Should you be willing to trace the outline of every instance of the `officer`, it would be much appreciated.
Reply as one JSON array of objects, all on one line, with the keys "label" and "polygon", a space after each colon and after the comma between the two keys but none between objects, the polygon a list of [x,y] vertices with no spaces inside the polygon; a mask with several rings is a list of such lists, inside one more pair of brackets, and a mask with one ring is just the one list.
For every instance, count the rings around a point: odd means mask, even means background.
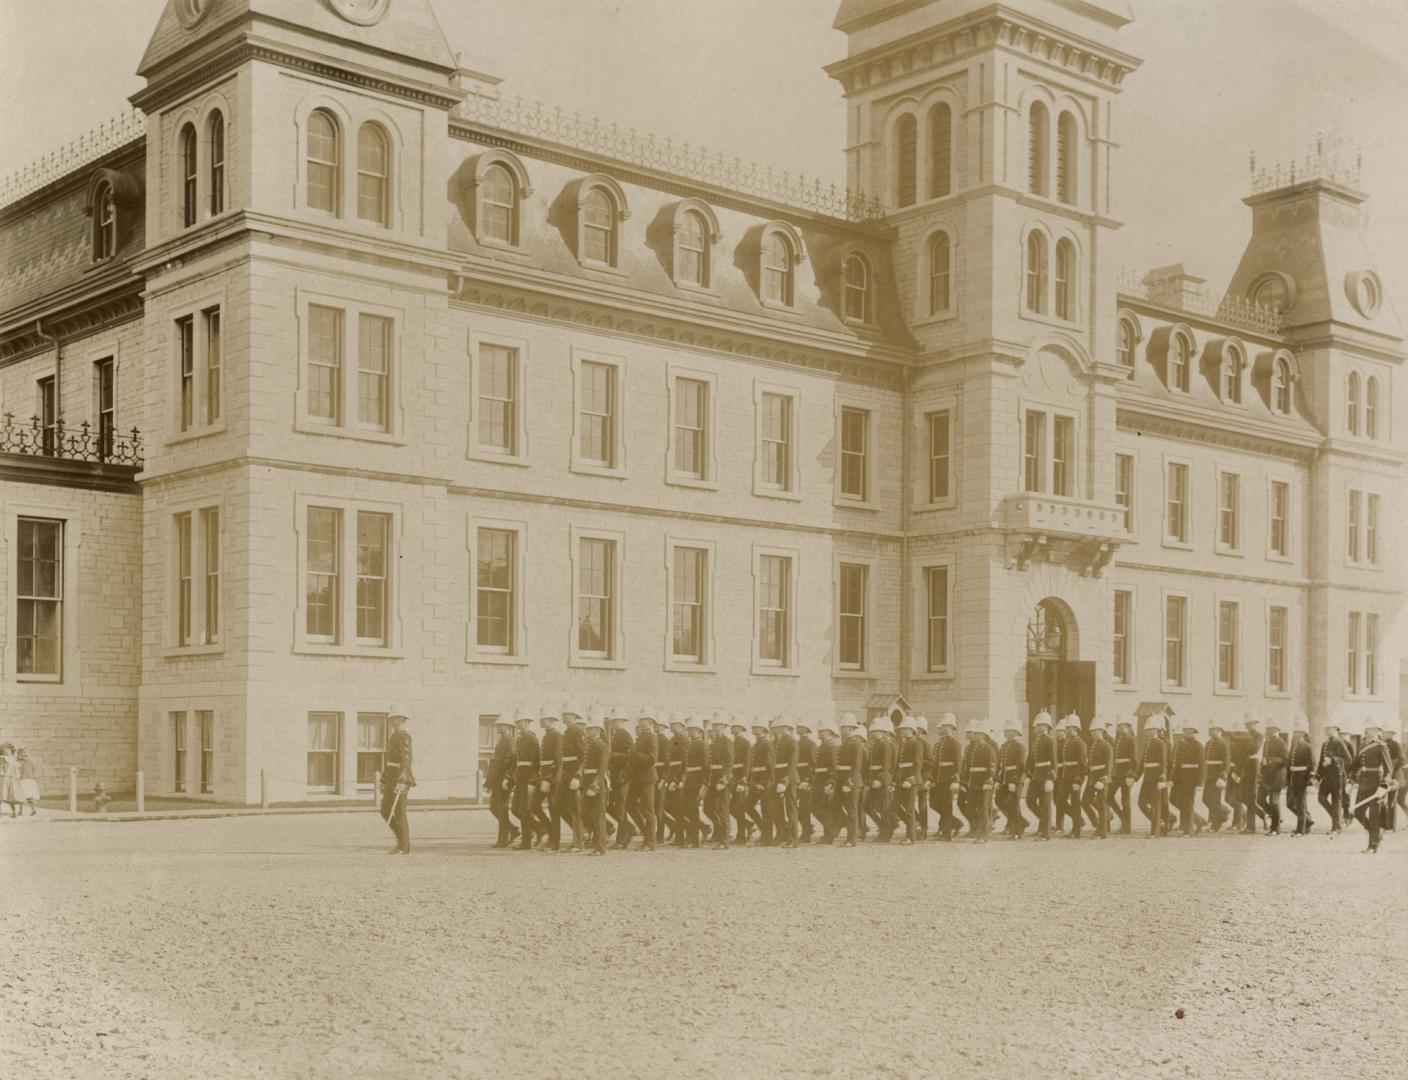
[{"label": "officer", "polygon": [[535,781],[541,770],[541,750],[538,738],[532,727],[535,720],[535,711],[526,706],[519,706],[514,712],[515,740],[515,765],[512,789],[512,813],[518,818],[521,835],[519,850],[532,851],[534,843],[534,799],[536,792]]},{"label": "officer", "polygon": [[950,842],[962,826],[955,811],[955,801],[960,789],[959,778],[962,753],[962,748],[956,736],[957,728],[957,717],[951,712],[946,712],[939,721],[938,728],[939,733],[934,749],[930,774],[932,786],[931,791],[935,811],[939,815],[938,840]]},{"label": "officer", "polygon": [[897,746],[894,740],[894,728],[889,716],[880,716],[871,723],[868,735],[869,748],[867,770],[869,792],[866,805],[868,814],[877,823],[876,843],[889,843],[893,836],[895,825],[893,809],[897,760]]},{"label": "officer", "polygon": [[1198,792],[1204,785],[1206,780],[1206,765],[1204,749],[1199,739],[1200,731],[1198,723],[1186,719],[1182,726],[1182,737],[1175,748],[1173,757],[1174,771],[1175,798],[1182,834],[1186,837],[1194,835],[1201,830],[1201,820],[1196,816],[1195,799]]},{"label": "officer", "polygon": [[1071,820],[1070,838],[1080,838],[1082,830],[1082,794],[1088,768],[1088,754],[1079,717],[1073,713],[1062,719],[1061,728],[1065,735],[1059,758],[1059,764],[1061,780],[1058,784],[1058,791],[1064,788],[1064,801],[1061,812]]},{"label": "officer", "polygon": [[750,786],[751,742],[746,725],[741,716],[735,715],[730,719],[733,747],[733,768],[730,806],[736,827],[735,843],[741,845],[746,844],[750,830],[747,814],[751,796]]},{"label": "officer", "polygon": [[1389,785],[1392,774],[1392,759],[1390,751],[1380,738],[1382,730],[1378,721],[1372,719],[1367,722],[1357,758],[1353,766],[1356,776],[1355,815],[1367,832],[1369,838],[1365,853],[1376,853],[1381,843],[1382,817],[1382,803],[1394,796],[1389,792],[1379,793]]},{"label": "officer", "polygon": [[584,728],[586,715],[581,705],[570,703],[563,708],[564,731],[560,747],[561,754],[558,781],[555,786],[556,806],[555,813],[559,820],[565,819],[573,832],[569,852],[583,850],[582,837],[583,829],[580,814],[581,769],[588,742]]},{"label": "officer", "polygon": [[1027,808],[1038,818],[1038,839],[1051,840],[1052,800],[1056,762],[1054,742],[1051,735],[1052,719],[1048,712],[1041,710],[1033,720],[1033,734],[1027,760],[1027,771],[1029,783],[1026,799]]},{"label": "officer", "polygon": [[1121,823],[1119,830],[1122,836],[1132,834],[1132,807],[1131,790],[1136,779],[1139,775],[1138,749],[1133,726],[1129,720],[1122,720],[1117,724],[1114,749],[1113,788],[1111,794],[1115,811],[1119,815]]},{"label": "officer", "polygon": [[842,743],[838,751],[835,786],[835,831],[839,833],[843,821],[846,829],[845,847],[856,847],[860,823],[867,765],[864,731],[854,713],[846,712],[839,723]]},{"label": "officer", "polygon": [[1142,779],[1138,799],[1139,808],[1150,822],[1149,839],[1158,838],[1164,835],[1163,820],[1169,763],[1168,744],[1151,729],[1148,734],[1141,766]]},{"label": "officer", "polygon": [[1081,807],[1094,829],[1096,838],[1107,838],[1109,833],[1109,786],[1113,772],[1114,746],[1109,737],[1108,725],[1098,716],[1091,719],[1090,731],[1092,740],[1089,749],[1086,784],[1081,801]]},{"label": "officer", "polygon": [[515,757],[514,724],[511,715],[501,715],[494,723],[497,739],[489,765],[487,779],[491,794],[490,799],[491,812],[498,822],[498,835],[494,848],[507,848],[517,836],[519,831],[512,823],[509,815],[513,782]]},{"label": "officer", "polygon": [[539,725],[542,733],[540,741],[540,766],[538,775],[535,779],[532,806],[538,849],[558,850],[560,839],[560,823],[554,793],[559,771],[561,734],[558,710],[555,706],[542,706],[539,711]]},{"label": "officer", "polygon": [[1313,778],[1318,786],[1318,801],[1330,816],[1331,823],[1330,836],[1336,836],[1342,829],[1342,794],[1347,782],[1352,755],[1347,744],[1341,736],[1339,725],[1326,723],[1324,741],[1322,742]]},{"label": "officer", "polygon": [[706,784],[708,768],[708,760],[704,738],[704,719],[698,711],[689,715],[685,722],[686,732],[685,757],[681,779],[679,810],[684,820],[684,846],[700,848],[703,825],[701,815],[701,800]]},{"label": "officer", "polygon": [[1250,713],[1244,717],[1244,724],[1247,734],[1245,741],[1245,759],[1238,762],[1239,780],[1238,799],[1243,809],[1242,833],[1255,834],[1258,811],[1258,799],[1261,781],[1260,776],[1263,754],[1264,738],[1258,729],[1259,723]]},{"label": "officer", "polygon": [[834,843],[838,818],[834,809],[837,803],[838,791],[836,781],[840,747],[840,729],[830,716],[825,716],[818,722],[818,733],[820,740],[813,766],[813,784],[811,802],[812,813],[821,826],[821,844],[830,845]]},{"label": "officer", "polygon": [[410,854],[410,833],[406,806],[410,791],[416,784],[413,769],[412,736],[403,728],[409,717],[400,705],[392,705],[387,712],[388,734],[383,768],[380,813],[396,837],[396,844],[387,854]]},{"label": "officer", "polygon": [[655,851],[656,829],[656,796],[657,784],[655,768],[658,746],[655,709],[647,707],[639,711],[636,734],[628,760],[626,775],[628,795],[628,811],[621,830],[617,832],[616,848],[623,851],[627,848],[634,832],[640,832],[643,850]]},{"label": "officer", "polygon": [[609,817],[611,832],[617,837],[630,830],[628,819],[629,792],[627,775],[633,742],[633,738],[628,728],[628,719],[624,714],[625,710],[616,707],[607,718],[609,729],[609,763],[608,772],[611,788],[608,798],[607,813]]},{"label": "officer", "polygon": [[753,740],[749,757],[749,786],[748,819],[759,831],[759,845],[771,846],[773,842],[773,817],[768,811],[771,807],[771,798],[768,793],[773,766],[773,743],[768,721],[760,716],[755,716],[752,725]]},{"label": "officer", "polygon": [[1258,803],[1260,811],[1270,822],[1266,835],[1276,835],[1280,833],[1282,793],[1285,789],[1289,749],[1278,723],[1268,721],[1261,765]]},{"label": "officer", "polygon": [[997,761],[996,795],[997,805],[1004,815],[1005,820],[1004,835],[1012,839],[1020,839],[1029,824],[1021,811],[1021,787],[1025,770],[1026,750],[1021,740],[1022,726],[1014,717],[1007,722],[1004,729],[1004,742],[1000,748]]},{"label": "officer", "polygon": [[797,814],[801,844],[812,843],[813,829],[812,822],[814,800],[816,796],[815,771],[818,748],[813,736],[814,722],[800,715],[796,720],[798,752]]},{"label": "officer", "polygon": [[797,787],[799,780],[799,745],[794,733],[796,720],[789,714],[780,714],[774,719],[772,727],[774,746],[769,792],[772,800],[774,842],[781,835],[780,847],[791,848],[795,846],[798,833],[798,814]]},{"label": "officer", "polygon": [[897,751],[898,789],[896,797],[896,814],[905,827],[905,845],[914,844],[918,826],[918,796],[922,795],[923,775],[923,751],[917,735],[918,725],[915,717],[907,713],[900,720],[899,731],[900,738]]},{"label": "officer", "polygon": [[1231,816],[1222,798],[1226,788],[1230,758],[1230,748],[1221,723],[1213,719],[1209,726],[1209,737],[1205,750],[1205,776],[1202,797],[1206,808],[1211,829],[1214,833],[1218,832]]},{"label": "officer", "polygon": [[712,736],[708,744],[707,790],[704,803],[711,825],[712,848],[716,850],[729,849],[730,816],[729,812],[734,770],[734,742],[729,735],[730,717],[720,709],[711,719]]},{"label": "officer", "polygon": [[1296,825],[1292,835],[1297,836],[1309,834],[1311,825],[1308,807],[1308,788],[1312,778],[1314,759],[1311,746],[1308,718],[1303,714],[1297,714],[1293,724],[1287,768],[1286,804],[1288,810],[1296,817]]},{"label": "officer", "polygon": [[[586,739],[580,774],[580,819],[586,843],[591,846],[590,855],[605,855],[607,850],[607,831],[606,812],[609,778],[610,750],[605,738],[606,720],[604,707],[593,705],[583,725]],[[577,838],[574,832],[574,849],[578,849]]]}]

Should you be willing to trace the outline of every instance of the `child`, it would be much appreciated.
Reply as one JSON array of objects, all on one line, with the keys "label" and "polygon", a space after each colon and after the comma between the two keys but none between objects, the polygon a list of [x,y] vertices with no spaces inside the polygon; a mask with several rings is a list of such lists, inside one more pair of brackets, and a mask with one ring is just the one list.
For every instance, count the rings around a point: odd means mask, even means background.
[{"label": "child", "polygon": [[14,747],[7,743],[0,746],[0,804],[8,803],[13,818],[18,816],[19,793],[19,771],[17,762],[14,756]]},{"label": "child", "polygon": [[21,801],[28,805],[31,817],[37,815],[37,804],[40,798],[40,792],[37,782],[37,775],[35,767],[32,761],[28,759],[26,750],[21,748],[18,752],[19,785],[18,796]]},{"label": "child", "polygon": [[111,800],[104,783],[100,780],[95,787],[93,799],[93,808],[95,812],[106,813],[108,804]]}]

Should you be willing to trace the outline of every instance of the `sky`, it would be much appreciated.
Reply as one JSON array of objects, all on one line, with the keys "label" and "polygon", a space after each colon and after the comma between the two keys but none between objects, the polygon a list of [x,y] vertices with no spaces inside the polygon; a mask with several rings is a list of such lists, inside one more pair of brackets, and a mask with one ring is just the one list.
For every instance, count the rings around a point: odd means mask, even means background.
[{"label": "sky", "polygon": [[[1408,41],[1408,3],[1403,0],[1131,0],[1136,20],[1121,32],[1121,47],[1144,60],[1116,104],[1116,215],[1127,224],[1114,241],[1114,258],[1138,271],[1178,261],[1219,288],[1230,278],[1249,232],[1249,154],[1268,164],[1308,154],[1320,132],[1363,154],[1367,242],[1391,297],[1408,288],[1408,121]],[[820,69],[845,54],[845,37],[830,28],[838,0],[434,0],[441,23],[465,65],[501,75],[503,91],[784,170],[840,184],[844,174],[844,111],[839,87]],[[0,0],[0,174],[4,176],[115,115],[141,83],[133,73],[166,0]]]}]

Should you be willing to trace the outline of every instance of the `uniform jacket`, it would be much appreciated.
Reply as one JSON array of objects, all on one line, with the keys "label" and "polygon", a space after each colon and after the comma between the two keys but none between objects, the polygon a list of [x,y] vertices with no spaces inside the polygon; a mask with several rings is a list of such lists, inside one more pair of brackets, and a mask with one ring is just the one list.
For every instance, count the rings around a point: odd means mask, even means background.
[{"label": "uniform jacket", "polygon": [[931,735],[921,729],[916,736],[920,745],[919,749],[920,755],[920,765],[919,776],[922,781],[927,782],[931,781],[931,761],[934,755],[935,741]]},{"label": "uniform jacket", "polygon": [[1405,762],[1404,752],[1397,738],[1391,735],[1384,740],[1384,744],[1389,752],[1395,773],[1404,766]]},{"label": "uniform jacket", "polygon": [[1098,737],[1092,742],[1089,748],[1087,775],[1090,781],[1108,781],[1112,778],[1115,753],[1114,744],[1107,737]]},{"label": "uniform jacket", "polygon": [[825,787],[833,783],[835,779],[839,747],[837,743],[823,740],[817,748],[816,754],[813,766],[813,783],[816,789],[824,791]]},{"label": "uniform jacket", "polygon": [[815,782],[814,773],[818,749],[817,744],[809,734],[798,738],[798,779],[799,783],[811,784]]},{"label": "uniform jacket", "polygon": [[732,737],[733,755],[733,780],[736,786],[749,784],[750,776],[749,772],[752,743],[746,734],[739,734]]},{"label": "uniform jacket", "polygon": [[1327,778],[1341,780],[1346,779],[1353,756],[1347,744],[1337,735],[1324,741],[1321,747],[1315,773],[1315,779],[1320,782]]},{"label": "uniform jacket", "polygon": [[760,790],[765,787],[771,775],[773,762],[773,740],[769,736],[756,737],[749,751],[749,785]]},{"label": "uniform jacket", "polygon": [[706,782],[708,763],[707,748],[702,738],[686,738],[685,759],[683,769],[683,782],[686,787],[699,788]]},{"label": "uniform jacket", "polygon": [[923,747],[917,736],[909,734],[900,741],[897,754],[898,780],[901,785],[908,780],[912,788],[917,788],[923,783]]},{"label": "uniform jacket", "polygon": [[550,728],[543,733],[540,744],[540,767],[537,782],[555,782],[558,775],[560,746],[562,737],[560,732]]},{"label": "uniform jacket", "polygon": [[1288,759],[1288,785],[1297,788],[1304,788],[1311,781],[1314,764],[1314,757],[1308,738],[1293,742]]},{"label": "uniform jacket", "polygon": [[1392,774],[1392,759],[1390,750],[1381,742],[1363,743],[1353,766],[1362,795],[1367,794],[1390,781]]},{"label": "uniform jacket", "polygon": [[578,725],[572,724],[567,726],[560,743],[559,780],[567,782],[576,777],[582,768],[587,745],[586,732]]},{"label": "uniform jacket", "polygon": [[888,788],[894,786],[897,761],[897,747],[893,739],[881,735],[870,746],[868,758],[867,777],[868,782],[880,781],[882,787]]},{"label": "uniform jacket", "polygon": [[400,783],[409,788],[416,784],[413,772],[413,760],[412,737],[405,729],[401,728],[391,733],[387,743],[383,770],[387,779],[394,783]]},{"label": "uniform jacket", "polygon": [[935,747],[931,769],[931,774],[935,784],[949,785],[957,780],[963,751],[962,746],[953,735],[944,735],[939,738]]},{"label": "uniform jacket", "polygon": [[626,778],[631,785],[651,786],[656,783],[655,763],[657,758],[658,746],[657,736],[654,730],[646,731],[642,730],[634,740],[627,767]]},{"label": "uniform jacket", "polygon": [[518,733],[515,743],[515,758],[514,787],[530,785],[541,768],[541,749],[537,735],[528,729]]},{"label": "uniform jacket", "polygon": [[773,784],[784,784],[795,787],[799,779],[799,760],[800,748],[797,740],[792,734],[783,734],[775,739],[770,779]]},{"label": "uniform jacket", "polygon": [[1289,757],[1289,750],[1283,736],[1279,734],[1269,738],[1264,742],[1264,754],[1262,764],[1261,783],[1269,790],[1279,790],[1285,787],[1287,762]]},{"label": "uniform jacket", "polygon": [[854,735],[846,739],[838,751],[836,770],[836,782],[842,786],[856,787],[865,784],[866,752],[864,741],[859,737]]},{"label": "uniform jacket", "polygon": [[1205,781],[1215,782],[1220,779],[1225,779],[1228,773],[1230,748],[1227,739],[1221,735],[1210,738],[1205,748]]},{"label": "uniform jacket", "polygon": [[608,745],[603,738],[591,738],[586,745],[581,769],[582,791],[587,794],[603,795],[608,788],[607,777],[610,753]]},{"label": "uniform jacket", "polygon": [[965,768],[962,783],[971,790],[976,790],[986,785],[994,783],[996,775],[997,755],[993,744],[985,738],[980,738],[970,745],[965,755]]},{"label": "uniform jacket", "polygon": [[1137,743],[1132,734],[1117,734],[1114,743],[1113,778],[1117,783],[1140,774]]},{"label": "uniform jacket", "polygon": [[499,791],[505,779],[512,779],[515,756],[515,744],[512,736],[506,733],[500,736],[493,753],[488,770],[487,781],[492,791]]},{"label": "uniform jacket", "polygon": [[734,750],[734,741],[730,736],[725,735],[714,738],[710,743],[708,749],[709,758],[708,781],[711,785],[726,784],[731,781],[735,767]]},{"label": "uniform jacket", "polygon": [[1166,779],[1169,769],[1169,749],[1166,741],[1156,736],[1151,736],[1146,743],[1140,771],[1145,779],[1161,782]]},{"label": "uniform jacket", "polygon": [[1013,739],[1003,743],[998,756],[998,774],[999,782],[1005,785],[1020,785],[1025,773],[1026,749],[1020,739]]},{"label": "uniform jacket", "polygon": [[662,784],[666,782],[668,773],[670,745],[672,736],[663,731],[657,732],[655,765],[656,784]]},{"label": "uniform jacket", "polygon": [[1246,757],[1239,763],[1244,776],[1248,771],[1255,772],[1260,767],[1263,756],[1265,738],[1261,732],[1248,732],[1244,740],[1246,751]]},{"label": "uniform jacket", "polygon": [[1088,765],[1088,754],[1084,739],[1080,735],[1071,734],[1066,737],[1062,747],[1060,770],[1061,777],[1067,785],[1077,786],[1083,783]]},{"label": "uniform jacket", "polygon": [[626,781],[628,767],[631,757],[633,741],[629,732],[619,727],[610,735],[610,745],[608,769],[614,785],[620,786]]},{"label": "uniform jacket", "polygon": [[688,738],[685,732],[671,733],[667,748],[667,759],[666,780],[672,784],[682,784],[685,778],[685,774]]},{"label": "uniform jacket", "polygon": [[1049,734],[1041,734],[1033,737],[1027,763],[1027,773],[1035,783],[1043,783],[1053,778],[1055,765],[1055,742]]},{"label": "uniform jacket", "polygon": [[1173,755],[1174,773],[1173,779],[1182,786],[1203,786],[1206,778],[1206,766],[1204,748],[1196,737],[1184,735],[1176,744]]}]

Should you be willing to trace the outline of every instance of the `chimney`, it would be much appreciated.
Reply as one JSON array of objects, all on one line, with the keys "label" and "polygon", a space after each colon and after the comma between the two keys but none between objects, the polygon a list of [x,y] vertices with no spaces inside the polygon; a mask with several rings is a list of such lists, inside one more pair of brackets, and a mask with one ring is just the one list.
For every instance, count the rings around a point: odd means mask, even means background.
[{"label": "chimney", "polygon": [[1188,273],[1181,262],[1149,271],[1143,279],[1147,299],[1153,303],[1182,310],[1193,310],[1203,294],[1204,279]]}]

